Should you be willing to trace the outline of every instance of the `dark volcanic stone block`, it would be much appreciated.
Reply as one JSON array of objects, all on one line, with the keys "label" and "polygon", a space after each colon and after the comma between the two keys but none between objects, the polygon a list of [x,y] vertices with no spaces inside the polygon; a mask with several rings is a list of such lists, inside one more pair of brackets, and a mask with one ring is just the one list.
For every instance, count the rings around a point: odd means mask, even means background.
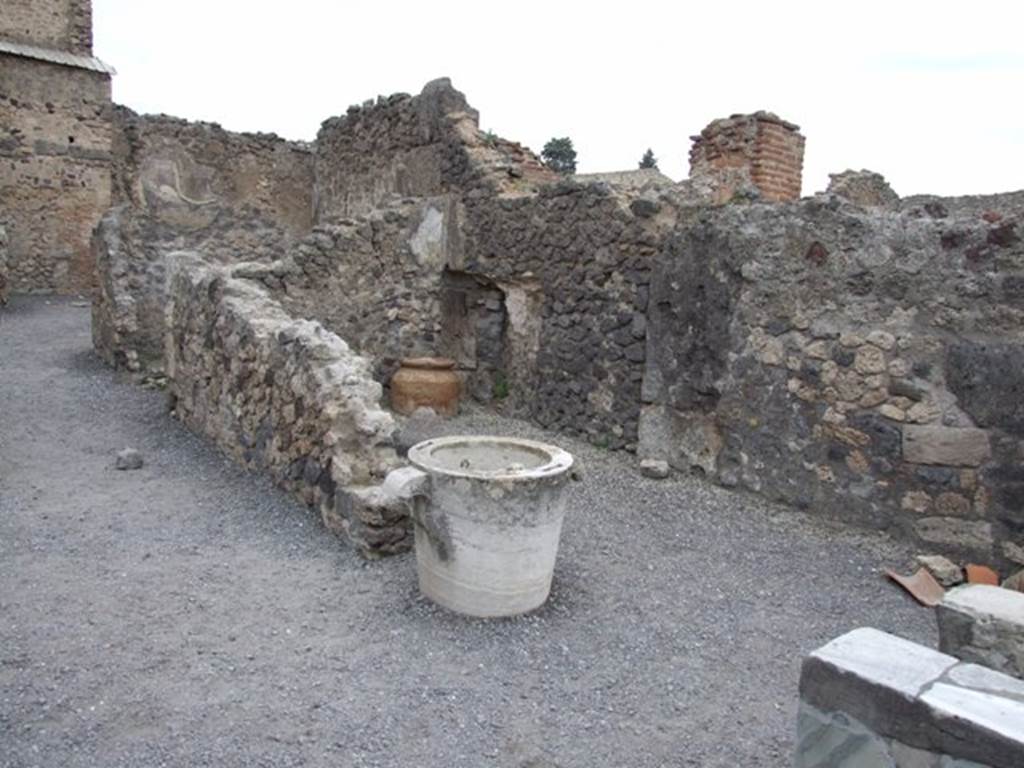
[{"label": "dark volcanic stone block", "polygon": [[950,345],[947,350],[945,367],[948,387],[957,396],[960,405],[975,421],[978,426],[1000,428],[1019,436],[1024,435],[1024,345],[1004,343],[986,343],[963,341]]}]

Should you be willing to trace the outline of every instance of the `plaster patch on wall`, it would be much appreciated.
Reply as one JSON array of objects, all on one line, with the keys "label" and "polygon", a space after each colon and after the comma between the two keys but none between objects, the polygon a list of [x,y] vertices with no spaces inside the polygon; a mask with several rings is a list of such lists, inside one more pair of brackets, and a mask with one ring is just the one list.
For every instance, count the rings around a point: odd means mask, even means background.
[{"label": "plaster patch on wall", "polygon": [[445,224],[443,213],[430,205],[424,212],[423,218],[419,226],[409,242],[410,247],[420,265],[435,267],[440,270],[445,264],[444,246]]}]

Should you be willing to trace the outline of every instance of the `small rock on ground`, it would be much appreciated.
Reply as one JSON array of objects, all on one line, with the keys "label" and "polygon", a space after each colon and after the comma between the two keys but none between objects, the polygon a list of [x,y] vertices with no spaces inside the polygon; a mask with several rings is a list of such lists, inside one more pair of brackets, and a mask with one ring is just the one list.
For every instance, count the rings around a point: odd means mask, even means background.
[{"label": "small rock on ground", "polygon": [[946,557],[939,555],[919,555],[914,559],[922,566],[944,587],[950,587],[962,583],[964,579],[962,569]]},{"label": "small rock on ground", "polygon": [[669,473],[669,466],[667,462],[663,460],[645,459],[640,462],[640,471],[643,476],[655,479],[664,479],[668,477]]},{"label": "small rock on ground", "polygon": [[140,452],[131,448],[127,448],[117,453],[116,465],[116,469],[121,470],[134,470],[142,468],[144,461]]}]

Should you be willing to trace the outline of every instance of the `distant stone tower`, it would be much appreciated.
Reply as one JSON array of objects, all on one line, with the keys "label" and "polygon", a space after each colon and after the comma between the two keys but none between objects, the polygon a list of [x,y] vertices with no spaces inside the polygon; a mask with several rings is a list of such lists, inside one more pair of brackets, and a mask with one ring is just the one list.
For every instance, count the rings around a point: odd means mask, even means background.
[{"label": "distant stone tower", "polygon": [[9,240],[8,279],[14,291],[75,292],[89,289],[95,280],[90,244],[91,232],[110,202],[111,76],[114,71],[92,56],[92,12],[90,0],[0,0],[0,93],[6,97],[0,107],[0,225],[5,225]]},{"label": "distant stone tower", "polygon": [[18,43],[85,56],[92,56],[92,12],[90,0],[3,0],[3,11],[0,15],[0,39],[13,43]]},{"label": "distant stone tower", "polygon": [[690,178],[698,188],[704,187],[715,202],[726,202],[736,194],[751,186],[757,189],[763,198],[772,201],[794,200],[800,197],[805,139],[799,132],[799,127],[768,112],[760,111],[749,115],[739,114],[713,121],[697,136],[691,137],[693,144],[690,153]]}]

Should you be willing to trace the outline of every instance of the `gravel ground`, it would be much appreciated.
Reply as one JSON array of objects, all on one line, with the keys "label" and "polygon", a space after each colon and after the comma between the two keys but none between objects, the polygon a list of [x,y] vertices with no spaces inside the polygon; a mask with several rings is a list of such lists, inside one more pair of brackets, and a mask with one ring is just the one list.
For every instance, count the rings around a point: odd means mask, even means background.
[{"label": "gravel ground", "polygon": [[[322,528],[312,513],[256,475],[240,470],[166,414],[163,396],[116,377],[91,354],[88,309],[69,301],[19,298],[0,314],[0,766],[514,766],[521,768],[628,766],[782,766],[790,764],[800,657],[855,626],[871,625],[928,644],[935,644],[934,619],[879,576],[881,566],[906,566],[910,551],[884,537],[834,526],[691,478],[657,481],[639,477],[633,460],[488,414],[472,413],[451,423],[452,430],[516,434],[557,442],[582,460],[586,479],[574,485],[551,600],[526,618],[491,621],[463,619],[419,598],[412,554],[367,564]],[[127,445],[140,449],[147,463],[139,471],[115,471],[115,454]]]}]

